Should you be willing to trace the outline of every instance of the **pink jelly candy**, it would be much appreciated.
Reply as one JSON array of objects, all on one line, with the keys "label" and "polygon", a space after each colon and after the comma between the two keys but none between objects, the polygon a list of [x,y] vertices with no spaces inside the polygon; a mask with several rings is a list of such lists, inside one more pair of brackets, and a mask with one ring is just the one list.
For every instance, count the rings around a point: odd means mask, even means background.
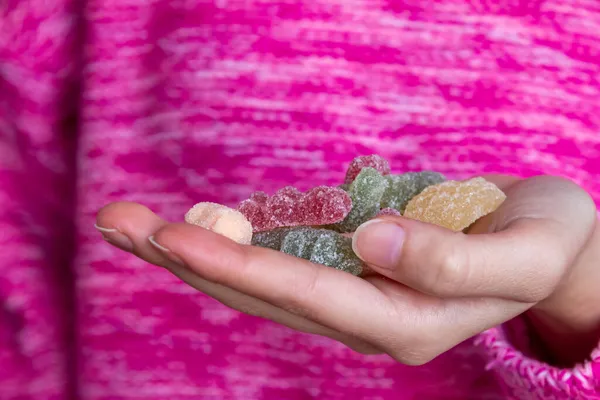
[{"label": "pink jelly candy", "polygon": [[381,210],[380,211],[377,215],[377,217],[382,216],[401,216],[401,213],[397,210],[393,208],[385,208]]},{"label": "pink jelly candy", "polygon": [[299,191],[293,187],[285,187],[270,197],[265,192],[256,192],[250,198],[239,205],[238,210],[251,222],[254,232],[261,232],[283,227],[306,226],[316,226],[336,223],[345,219],[352,207],[351,197],[342,189],[333,187],[319,186],[305,193]]},{"label": "pink jelly candy", "polygon": [[252,239],[252,234],[253,230],[250,222],[238,211],[219,204],[207,202],[203,202],[197,204],[188,211],[185,216],[185,221],[190,224],[196,225],[227,237],[232,240],[241,244],[250,244]]},{"label": "pink jelly candy", "polygon": [[372,168],[376,170],[382,175],[390,175],[390,166],[387,160],[378,155],[370,155],[368,156],[360,156],[354,159],[350,164],[347,170],[345,180],[345,184],[351,183],[361,171],[363,169],[368,167]]}]

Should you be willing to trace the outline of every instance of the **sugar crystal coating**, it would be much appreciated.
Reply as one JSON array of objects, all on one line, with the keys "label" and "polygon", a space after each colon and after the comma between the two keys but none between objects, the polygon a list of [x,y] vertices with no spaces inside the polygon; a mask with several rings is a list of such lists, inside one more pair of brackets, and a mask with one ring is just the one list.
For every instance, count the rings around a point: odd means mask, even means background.
[{"label": "sugar crystal coating", "polygon": [[390,166],[387,160],[382,157],[378,155],[370,155],[368,156],[360,156],[355,158],[350,164],[347,170],[345,180],[345,184],[350,184],[359,174],[364,168],[372,168],[378,171],[382,175],[386,175],[390,174]]},{"label": "sugar crystal coating", "polygon": [[401,213],[397,210],[393,208],[385,208],[381,210],[380,210],[378,214],[375,216],[401,216]]},{"label": "sugar crystal coating", "polygon": [[427,188],[409,202],[404,213],[405,217],[441,226],[456,231],[461,231],[468,227],[482,217],[496,210],[506,198],[504,193],[492,183],[482,178],[475,178],[465,181],[447,181]]},{"label": "sugar crystal coating", "polygon": [[258,246],[280,251],[293,256],[350,273],[357,276],[366,271],[361,260],[355,254],[352,249],[352,239],[330,230],[307,227],[296,227],[294,228],[283,228],[259,233],[254,236],[252,244]]},{"label": "sugar crystal coating", "polygon": [[353,232],[363,223],[374,217],[380,210],[380,205],[381,199],[385,191],[388,187],[388,180],[373,168],[368,167],[362,169],[358,175],[350,185],[348,191],[352,200],[352,209],[345,219],[340,223],[331,226],[331,229],[341,232]]},{"label": "sugar crystal coating", "polygon": [[238,211],[219,204],[207,202],[203,202],[195,205],[185,214],[185,221],[190,224],[196,225],[222,235],[241,244],[250,244],[252,239],[252,226],[248,220]]},{"label": "sugar crystal coating", "polygon": [[310,260],[312,252],[314,246],[315,238],[310,228],[304,228],[302,229],[295,229],[290,231],[285,235],[283,236],[280,249],[281,252],[307,260]]},{"label": "sugar crystal coating", "polygon": [[284,187],[270,197],[263,192],[256,192],[250,198],[239,205],[238,209],[252,224],[255,233],[283,227],[302,226],[311,225],[315,226],[336,223],[342,221],[348,214],[352,207],[352,201],[349,195],[342,188],[320,186],[303,193],[292,187]]},{"label": "sugar crystal coating", "polygon": [[424,171],[422,172],[410,172],[399,175],[390,175],[385,177],[389,183],[389,187],[385,192],[381,201],[381,208],[392,208],[404,213],[406,206],[411,199],[420,193],[426,188],[432,185],[440,183],[445,180],[444,176],[436,172]]},{"label": "sugar crystal coating", "polygon": [[267,231],[259,232],[253,235],[252,245],[270,249],[280,251],[282,242],[286,234],[290,232],[295,229],[300,229],[303,227],[297,227],[295,228],[278,228],[273,230]]},{"label": "sugar crystal coating", "polygon": [[357,257],[352,248],[352,239],[343,236],[331,231],[324,231],[316,237],[310,256],[311,262],[327,266],[350,273],[357,276],[361,275],[363,271],[363,262]]},{"label": "sugar crystal coating", "polygon": [[389,163],[379,155],[356,157],[347,170],[345,182],[338,187],[320,186],[303,193],[292,187],[284,187],[271,196],[263,192],[256,192],[247,200],[240,204],[237,211],[215,203],[199,203],[186,214],[186,222],[201,226],[239,242],[272,249],[319,264],[331,267],[363,277],[373,272],[357,257],[352,248],[352,234],[361,224],[375,217],[399,215],[434,224],[459,232],[468,227],[478,219],[496,210],[505,199],[504,193],[491,183],[481,178],[477,178],[462,182],[448,181],[441,174],[428,171],[391,175]]}]

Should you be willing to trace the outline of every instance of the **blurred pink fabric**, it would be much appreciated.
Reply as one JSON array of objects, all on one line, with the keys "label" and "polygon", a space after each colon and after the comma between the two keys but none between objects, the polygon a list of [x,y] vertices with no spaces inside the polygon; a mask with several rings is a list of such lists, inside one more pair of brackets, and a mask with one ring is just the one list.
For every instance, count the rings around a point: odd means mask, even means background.
[{"label": "blurred pink fabric", "polygon": [[[556,369],[539,361],[526,348],[528,333],[520,321],[490,330],[422,367],[405,367],[385,356],[363,357],[330,340],[303,334],[232,310],[182,284],[168,273],[108,247],[93,227],[95,212],[111,200],[139,201],[167,219],[177,221],[197,201],[215,201],[232,205],[256,190],[272,191],[290,183],[302,189],[342,181],[345,165],[356,155],[378,153],[390,159],[396,172],[431,168],[456,179],[480,173],[557,174],[574,179],[600,201],[600,4],[594,0],[449,0],[445,1],[395,0],[105,0],[36,2],[6,0],[0,4],[0,390],[0,399],[172,399],[600,399],[600,353],[572,369]],[[514,337],[525,343],[517,349]]]}]

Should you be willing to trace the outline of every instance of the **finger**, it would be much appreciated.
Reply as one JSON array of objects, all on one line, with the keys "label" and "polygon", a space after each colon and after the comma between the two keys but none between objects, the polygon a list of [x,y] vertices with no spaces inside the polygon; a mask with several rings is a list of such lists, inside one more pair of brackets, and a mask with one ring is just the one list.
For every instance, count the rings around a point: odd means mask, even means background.
[{"label": "finger", "polygon": [[164,248],[166,255],[186,266],[205,279],[221,284],[265,301],[294,314],[299,315],[337,331],[343,331],[351,336],[360,338],[371,343],[378,343],[378,335],[384,332],[389,332],[390,321],[386,312],[392,309],[386,297],[370,284],[349,274],[334,269],[321,266],[275,251],[249,246],[242,246],[213,233],[185,224],[174,224],[165,227],[157,232],[154,238],[159,245]]},{"label": "finger", "polygon": [[150,263],[161,266],[165,266],[168,261],[163,255],[156,251],[152,245],[146,240],[147,236],[151,234],[167,224],[168,222],[159,217],[146,207],[137,203],[127,202],[115,202],[104,207],[98,212],[95,226],[100,232],[106,241],[115,246],[125,251],[130,252]]},{"label": "finger", "polygon": [[302,332],[324,336],[340,341],[356,351],[367,354],[375,354],[381,351],[367,343],[320,325],[301,317],[285,311],[272,305],[224,286],[213,283],[199,277],[188,269],[180,267],[169,260],[149,242],[148,238],[168,223],[140,204],[126,202],[109,204],[98,213],[96,225],[107,241],[124,250],[132,252],[143,260],[153,264],[165,267],[176,276],[191,286],[227,306],[247,314],[271,320]]},{"label": "finger", "polygon": [[245,314],[269,320],[300,332],[324,336],[342,343],[357,352],[364,354],[379,354],[383,352],[369,343],[323,326],[300,316],[294,314],[254,297],[246,295],[227,287],[213,283],[201,278],[190,269],[177,265],[173,265],[168,268],[174,275],[197,290],[213,298],[223,304]]},{"label": "finger", "polygon": [[488,174],[481,177],[494,184],[503,191],[505,191],[512,186],[517,183],[521,181],[522,179],[513,175],[499,174]]},{"label": "finger", "polygon": [[380,344],[381,349],[403,364],[420,365],[428,362],[462,342],[484,331],[514,318],[529,309],[533,305],[497,298],[441,298],[430,296],[401,285],[394,281],[380,277],[368,277],[370,282],[389,297],[395,306],[397,314],[403,317],[403,323],[406,328],[402,334]]},{"label": "finger", "polygon": [[358,229],[354,236],[355,251],[379,273],[423,292],[443,297],[470,296],[494,296],[527,302],[536,302],[548,297],[566,272],[569,264],[575,259],[592,232],[596,216],[594,203],[584,191],[574,184],[563,179],[548,177],[537,177],[516,183],[507,189],[508,199],[494,215],[490,226],[496,232],[473,235],[452,232],[432,225],[400,217],[386,217],[364,225]]}]

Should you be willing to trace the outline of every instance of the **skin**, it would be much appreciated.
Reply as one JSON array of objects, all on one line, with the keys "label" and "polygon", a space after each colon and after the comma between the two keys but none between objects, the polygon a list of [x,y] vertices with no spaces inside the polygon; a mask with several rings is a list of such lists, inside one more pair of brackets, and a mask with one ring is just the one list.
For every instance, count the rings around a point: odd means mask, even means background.
[{"label": "skin", "polygon": [[[364,354],[386,353],[406,365],[421,365],[478,333],[525,313],[534,333],[544,345],[552,363],[565,366],[584,361],[600,338],[600,237],[595,204],[587,193],[572,182],[560,178],[541,176],[525,180],[504,176],[485,176],[504,190],[508,198],[496,212],[478,221],[467,235],[400,217],[386,216],[379,222],[401,227],[404,233],[382,240],[366,227],[359,229],[354,236],[355,249],[378,275],[363,279],[270,250],[240,245],[224,237],[193,225],[168,223],[142,205],[131,203],[112,203],[99,212],[96,225],[108,242],[153,264],[164,267],[191,286],[228,306],[248,314],[269,319],[296,330],[331,337]],[[401,251],[393,258],[381,243],[386,241],[402,243]],[[371,255],[366,249],[377,249]]]}]

